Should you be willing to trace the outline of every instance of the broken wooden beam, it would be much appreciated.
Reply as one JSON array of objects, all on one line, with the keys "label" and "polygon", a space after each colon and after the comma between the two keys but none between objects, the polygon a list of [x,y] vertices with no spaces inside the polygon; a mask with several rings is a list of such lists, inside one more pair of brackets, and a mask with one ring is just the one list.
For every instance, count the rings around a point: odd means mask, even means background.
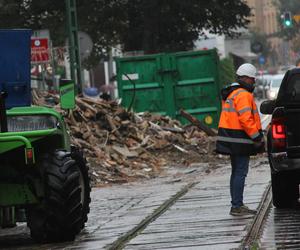
[{"label": "broken wooden beam", "polygon": [[181,108],[180,113],[181,115],[188,120],[194,125],[201,129],[204,132],[209,136],[215,136],[218,134],[215,131],[207,126],[202,122],[198,119],[182,109]]}]

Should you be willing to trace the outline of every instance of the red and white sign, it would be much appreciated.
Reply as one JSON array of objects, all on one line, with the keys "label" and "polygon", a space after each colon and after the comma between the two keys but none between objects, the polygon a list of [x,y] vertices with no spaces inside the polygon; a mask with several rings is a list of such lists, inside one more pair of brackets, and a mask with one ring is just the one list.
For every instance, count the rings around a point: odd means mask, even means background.
[{"label": "red and white sign", "polygon": [[31,38],[31,62],[36,63],[44,62],[48,62],[50,60],[50,56],[48,42],[48,38]]}]

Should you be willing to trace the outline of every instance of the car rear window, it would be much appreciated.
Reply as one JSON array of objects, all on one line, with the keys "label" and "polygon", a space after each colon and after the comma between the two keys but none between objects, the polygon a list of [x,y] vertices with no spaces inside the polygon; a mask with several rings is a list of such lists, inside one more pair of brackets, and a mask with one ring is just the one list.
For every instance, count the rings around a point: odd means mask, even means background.
[{"label": "car rear window", "polygon": [[298,74],[291,76],[291,77],[288,82],[286,90],[286,97],[290,99],[292,102],[292,100],[296,101],[300,101],[300,75]]},{"label": "car rear window", "polygon": [[282,81],[285,83],[281,87],[279,91],[277,102],[281,103],[282,104],[292,104],[296,103],[299,104],[300,102],[300,74],[293,74],[289,77],[285,76],[285,79]]}]

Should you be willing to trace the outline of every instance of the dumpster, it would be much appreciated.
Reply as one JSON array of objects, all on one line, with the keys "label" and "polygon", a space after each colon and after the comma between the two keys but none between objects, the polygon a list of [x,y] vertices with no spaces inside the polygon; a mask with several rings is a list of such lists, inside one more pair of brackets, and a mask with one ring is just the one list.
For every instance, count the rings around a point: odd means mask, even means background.
[{"label": "dumpster", "polygon": [[215,128],[217,127],[221,107],[219,73],[219,60],[216,50],[207,50],[203,51],[192,51],[172,53],[167,53],[130,57],[116,58],[118,88],[119,96],[122,100],[122,105],[131,108],[136,112],[147,111],[169,116],[177,119],[183,123],[188,123],[180,114],[180,109],[183,109],[191,114],[209,126]]}]

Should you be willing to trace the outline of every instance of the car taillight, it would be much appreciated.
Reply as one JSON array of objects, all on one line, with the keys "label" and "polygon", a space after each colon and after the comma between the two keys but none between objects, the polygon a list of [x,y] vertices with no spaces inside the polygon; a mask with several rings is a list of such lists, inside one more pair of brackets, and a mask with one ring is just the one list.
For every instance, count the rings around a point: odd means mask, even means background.
[{"label": "car taillight", "polygon": [[284,119],[282,118],[273,118],[272,121],[271,125],[272,133],[272,144],[274,149],[281,150],[286,147],[286,127],[284,123]]},{"label": "car taillight", "polygon": [[286,137],[285,131],[285,127],[284,125],[279,123],[274,123],[276,124],[272,124],[272,135],[274,139],[285,139]]}]

